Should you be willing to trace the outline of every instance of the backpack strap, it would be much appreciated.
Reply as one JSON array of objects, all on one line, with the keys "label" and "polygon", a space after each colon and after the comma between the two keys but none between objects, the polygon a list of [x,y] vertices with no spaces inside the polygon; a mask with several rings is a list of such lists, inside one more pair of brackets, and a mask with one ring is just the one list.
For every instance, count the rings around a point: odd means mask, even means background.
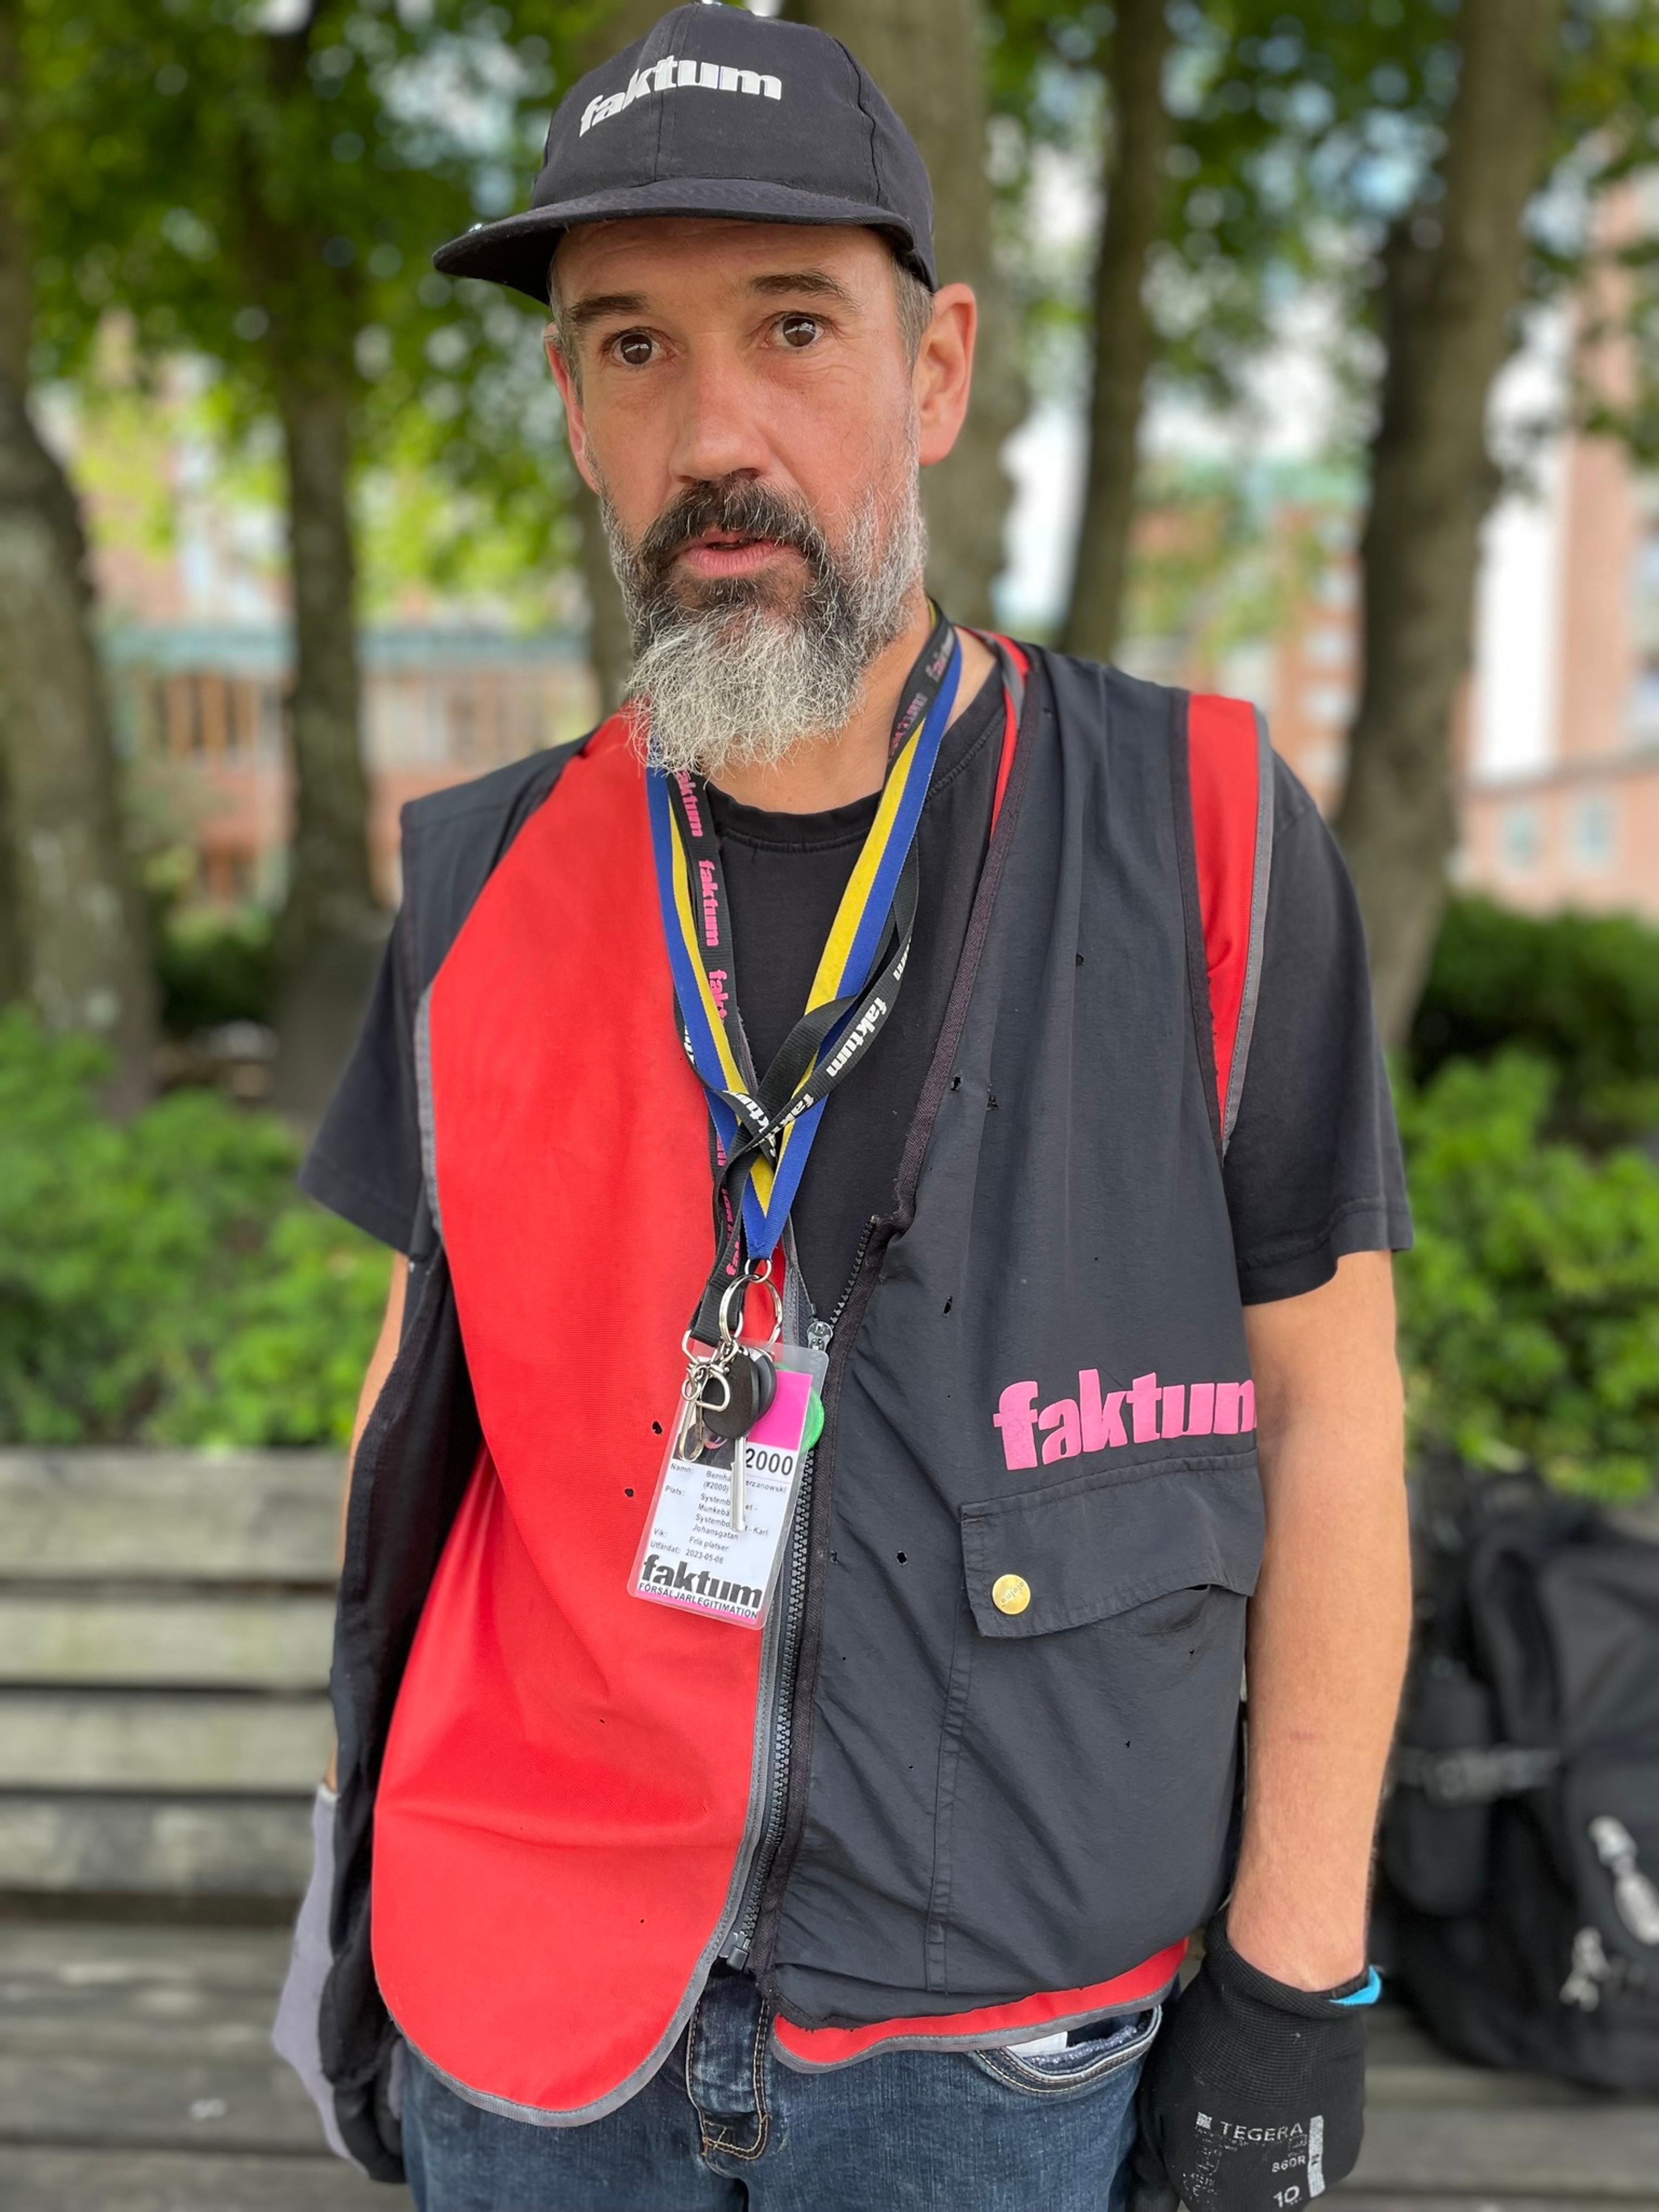
[{"label": "backpack strap", "polygon": [[1177,694],[1172,748],[1177,835],[1188,925],[1188,967],[1200,1056],[1209,1079],[1212,1132],[1224,1158],[1236,1122],[1244,1083],[1261,975],[1273,828],[1273,761],[1264,718],[1250,703],[1216,696]]}]

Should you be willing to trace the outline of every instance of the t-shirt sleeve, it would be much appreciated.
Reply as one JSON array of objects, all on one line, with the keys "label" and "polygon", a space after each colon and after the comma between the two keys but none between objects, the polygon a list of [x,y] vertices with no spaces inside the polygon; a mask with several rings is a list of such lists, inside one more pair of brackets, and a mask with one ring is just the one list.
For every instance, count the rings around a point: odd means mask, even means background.
[{"label": "t-shirt sleeve", "polygon": [[313,1197],[402,1254],[410,1254],[422,1188],[422,1153],[415,1056],[414,995],[408,970],[407,935],[401,915],[391,933],[356,1043],[301,1170],[300,1183]]},{"label": "t-shirt sleeve", "polygon": [[1334,839],[1301,783],[1275,756],[1275,819],[1260,988],[1244,1084],[1224,1170],[1242,1297],[1249,1304],[1297,1296],[1330,1280],[1341,1255],[1361,1250],[1407,1249],[1413,1237],[1398,1135],[1373,1010],[1362,927],[1353,887]]}]

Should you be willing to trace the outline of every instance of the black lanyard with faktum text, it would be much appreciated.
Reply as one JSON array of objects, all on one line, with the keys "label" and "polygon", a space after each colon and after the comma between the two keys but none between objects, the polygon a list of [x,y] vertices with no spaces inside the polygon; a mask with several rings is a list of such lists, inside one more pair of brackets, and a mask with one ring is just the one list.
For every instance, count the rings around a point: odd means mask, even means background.
[{"label": "black lanyard with faktum text", "polygon": [[902,690],[878,810],[832,923],[803,1014],[757,1080],[740,1018],[727,892],[705,786],[688,775],[649,771],[651,825],[661,910],[685,1049],[708,1096],[715,1158],[715,1263],[691,1324],[690,1337],[712,1346],[730,1335],[730,1296],[735,1285],[768,1275],[829,1095],[860,1064],[894,1008],[908,957],[917,903],[916,828],[958,684],[962,653],[954,629],[941,614]]}]

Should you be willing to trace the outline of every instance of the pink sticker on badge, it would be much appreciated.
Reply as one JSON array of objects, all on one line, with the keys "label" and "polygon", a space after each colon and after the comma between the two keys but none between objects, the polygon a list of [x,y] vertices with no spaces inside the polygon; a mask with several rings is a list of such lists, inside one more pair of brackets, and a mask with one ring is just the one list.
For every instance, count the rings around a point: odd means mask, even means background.
[{"label": "pink sticker on badge", "polygon": [[803,1434],[812,1385],[809,1375],[782,1369],[777,1373],[777,1387],[772,1404],[749,1431],[749,1442],[754,1446],[773,1446],[792,1450],[799,1446]]}]

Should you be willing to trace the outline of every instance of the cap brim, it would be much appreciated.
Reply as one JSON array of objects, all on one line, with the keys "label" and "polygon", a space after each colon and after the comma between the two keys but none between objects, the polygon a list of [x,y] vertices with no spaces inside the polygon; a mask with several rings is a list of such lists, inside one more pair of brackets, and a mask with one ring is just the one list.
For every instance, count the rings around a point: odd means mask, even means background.
[{"label": "cap brim", "polygon": [[654,216],[702,216],[728,220],[875,228],[889,239],[902,262],[933,290],[937,277],[907,225],[867,203],[825,197],[768,183],[682,179],[614,191],[543,206],[474,228],[439,248],[432,257],[434,266],[445,275],[483,279],[510,287],[546,306],[550,264],[559,238],[567,229],[585,222]]}]

